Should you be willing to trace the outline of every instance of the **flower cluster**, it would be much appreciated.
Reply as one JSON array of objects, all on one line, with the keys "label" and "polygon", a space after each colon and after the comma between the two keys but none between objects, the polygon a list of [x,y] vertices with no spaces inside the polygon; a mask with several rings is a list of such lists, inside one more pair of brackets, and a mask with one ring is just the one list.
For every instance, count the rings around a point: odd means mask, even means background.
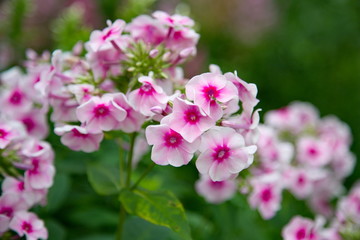
[{"label": "flower cluster", "polygon": [[305,199],[316,212],[326,217],[331,216],[332,212],[330,204],[331,199],[342,193],[342,180],[351,173],[356,159],[350,151],[351,134],[348,126],[333,116],[320,118],[316,109],[308,103],[295,102],[281,109],[268,112],[265,116],[265,124],[259,127],[259,137],[256,164],[251,169],[250,185],[252,190],[248,201],[254,208],[258,208],[263,218],[271,218],[280,207],[282,190],[288,190],[298,199]]},{"label": "flower cluster", "polygon": [[153,145],[151,156],[152,161],[160,165],[171,165],[177,167],[188,164],[195,154],[199,153],[196,163],[197,168],[202,175],[207,175],[213,182],[220,182],[233,178],[253,162],[253,155],[256,150],[254,140],[259,117],[254,108],[258,102],[256,98],[257,90],[256,86],[245,82],[232,73],[223,74],[217,66],[211,66],[211,71],[193,77],[189,80],[184,78],[180,64],[196,53],[196,46],[199,36],[191,27],[195,24],[190,18],[176,14],[171,16],[166,13],[157,11],[151,17],[144,15],[137,17],[128,24],[118,19],[114,23],[108,22],[108,27],[102,30],[93,31],[89,41],[85,43],[86,54],[83,58],[79,54],[82,50],[80,45],[75,46],[72,52],[55,51],[52,56],[50,69],[45,70],[38,84],[53,108],[51,118],[56,124],[55,133],[61,136],[61,143],[76,151],[92,152],[98,149],[105,132],[121,130],[126,133],[140,132],[145,127],[145,136],[149,145]]},{"label": "flower cluster", "polygon": [[55,173],[55,169],[53,164],[54,154],[50,145],[44,139],[48,134],[47,118],[48,104],[47,99],[41,97],[40,90],[36,87],[41,75],[44,70],[49,68],[49,64],[46,63],[49,57],[49,53],[39,57],[34,53],[29,50],[28,55],[29,59],[26,63],[27,74],[23,74],[20,69],[16,68],[11,69],[3,73],[0,77],[1,82],[1,86],[0,133],[0,172],[4,178],[2,185],[2,194],[0,197],[0,235],[12,233],[7,232],[9,229],[16,232],[20,236],[26,236],[27,239],[47,239],[48,234],[43,222],[33,213],[28,211],[37,204],[45,205],[48,190],[53,184],[53,180]]},{"label": "flower cluster", "polygon": [[302,239],[305,240],[332,240],[355,239],[359,239],[360,235],[360,182],[353,187],[348,195],[341,198],[337,205],[336,214],[330,222],[329,227],[324,227],[325,220],[318,218],[315,222],[309,219],[298,216],[294,217],[287,226],[285,226],[282,233],[284,240]]}]

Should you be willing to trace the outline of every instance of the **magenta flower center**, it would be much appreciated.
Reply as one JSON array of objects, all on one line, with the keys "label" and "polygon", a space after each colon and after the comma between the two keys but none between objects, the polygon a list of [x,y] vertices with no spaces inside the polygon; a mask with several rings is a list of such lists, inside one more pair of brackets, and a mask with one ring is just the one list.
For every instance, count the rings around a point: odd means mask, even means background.
[{"label": "magenta flower center", "polygon": [[25,190],[25,186],[23,181],[21,181],[17,184],[19,185],[17,186],[19,191],[24,191]]},{"label": "magenta flower center", "polygon": [[178,133],[172,130],[171,130],[165,134],[164,137],[164,141],[166,146],[169,147],[175,148],[179,146],[182,142],[183,140],[182,136]]},{"label": "magenta flower center", "polygon": [[28,132],[31,132],[35,127],[35,121],[34,123],[33,119],[29,118],[24,118],[22,121],[26,128]]},{"label": "magenta flower center", "polygon": [[0,214],[6,215],[7,217],[11,217],[13,214],[13,209],[10,207],[4,206],[6,207],[2,207],[0,210]]},{"label": "magenta flower center", "polygon": [[35,158],[33,158],[32,161],[32,167],[29,171],[30,174],[34,174],[35,175],[39,173],[39,159]]},{"label": "magenta flower center", "polygon": [[73,130],[72,128],[72,132],[73,136],[78,137],[85,138],[89,135],[88,134],[84,134],[79,132],[75,127]]},{"label": "magenta flower center", "polygon": [[296,233],[296,239],[299,240],[304,239],[306,235],[306,230],[304,228],[300,228]]},{"label": "magenta flower center", "polygon": [[193,124],[197,124],[202,116],[198,109],[194,106],[192,106],[184,112],[184,120],[188,123]]},{"label": "magenta flower center", "polygon": [[268,188],[264,189],[261,193],[261,199],[265,202],[267,202],[271,200],[272,198],[272,192],[270,188]]},{"label": "magenta flower center", "polygon": [[306,180],[304,176],[305,175],[300,174],[302,175],[299,175],[297,181],[299,185],[304,185],[305,184],[305,180]]},{"label": "magenta flower center", "polygon": [[102,36],[102,40],[104,41],[112,35],[113,31],[113,29],[110,29],[106,34]]},{"label": "magenta flower center", "polygon": [[140,93],[142,95],[152,95],[154,91],[154,89],[151,84],[147,83],[144,83],[140,88],[139,94]]},{"label": "magenta flower center", "polygon": [[0,129],[0,138],[4,139],[8,134],[8,132],[3,129]]},{"label": "magenta flower center", "polygon": [[22,224],[21,228],[22,228],[24,232],[31,233],[33,231],[32,226],[29,222],[24,221]]},{"label": "magenta flower center", "polygon": [[207,101],[215,101],[218,96],[219,96],[219,92],[215,86],[209,85],[210,86],[205,86],[202,91],[204,96],[205,97]]},{"label": "magenta flower center", "polygon": [[213,158],[216,161],[221,162],[228,159],[230,156],[230,148],[225,145],[223,146],[218,146],[218,147],[214,149]]},{"label": "magenta flower center", "polygon": [[23,97],[21,92],[19,91],[14,91],[10,97],[9,101],[13,104],[16,105],[20,104],[22,100],[22,96]]},{"label": "magenta flower center", "polygon": [[210,184],[212,188],[216,189],[220,189],[224,186],[225,182],[226,181],[211,181],[210,179]]},{"label": "magenta flower center", "polygon": [[310,147],[308,150],[308,154],[313,157],[316,157],[319,153],[319,151],[314,147]]},{"label": "magenta flower center", "polygon": [[93,113],[94,111],[95,117],[103,117],[109,114],[110,110],[109,111],[109,107],[104,104],[99,104],[99,105],[95,107]]}]

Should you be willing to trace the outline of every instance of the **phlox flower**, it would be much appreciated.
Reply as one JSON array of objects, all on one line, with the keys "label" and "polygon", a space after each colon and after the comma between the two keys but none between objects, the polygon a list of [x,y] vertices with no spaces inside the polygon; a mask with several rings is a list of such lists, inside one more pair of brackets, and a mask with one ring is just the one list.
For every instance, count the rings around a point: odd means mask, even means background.
[{"label": "phlox flower", "polygon": [[275,173],[272,174],[270,174],[259,176],[251,180],[250,182],[253,189],[248,199],[250,204],[252,208],[257,208],[264,219],[271,219],[280,208],[281,196],[283,186],[281,184],[279,175]]},{"label": "phlox flower", "polygon": [[16,213],[14,217],[11,221],[9,225],[10,229],[14,231],[21,237],[25,235],[27,240],[47,239],[48,237],[48,232],[46,228],[45,227],[44,222],[37,217],[34,213],[22,211],[20,211]]},{"label": "phlox flower", "polygon": [[150,77],[144,76],[137,79],[142,85],[141,87],[129,93],[128,98],[129,102],[134,109],[142,114],[146,116],[151,116],[154,114],[151,110],[152,107],[159,106],[162,108],[165,108],[168,98],[161,87],[156,85],[155,81]]},{"label": "phlox flower", "polygon": [[312,220],[298,216],[296,216],[291,220],[289,224],[285,226],[282,232],[282,236],[284,240],[315,240],[319,239],[319,238],[315,223]]},{"label": "phlox flower", "polygon": [[31,186],[22,179],[22,180],[17,179],[12,177],[6,177],[3,182],[2,185],[2,190],[3,194],[13,194],[18,196],[30,207],[37,203],[38,203],[44,200],[47,194],[47,189],[35,189],[31,188]]},{"label": "phlox flower", "polygon": [[4,114],[11,116],[15,116],[15,115],[20,113],[24,113],[30,110],[33,104],[32,100],[29,97],[25,91],[25,90],[17,86],[15,88],[9,89],[4,90],[1,95],[2,95],[0,102],[2,107],[1,111]]},{"label": "phlox flower", "polygon": [[76,99],[79,104],[81,104],[89,100],[90,100],[95,89],[96,88],[92,85],[88,84],[76,84],[72,85],[69,85],[68,88],[70,92],[74,94]]},{"label": "phlox flower", "polygon": [[348,221],[356,223],[358,225],[360,225],[360,185],[358,182],[351,190],[349,194],[341,199],[338,205],[337,216],[337,218],[341,221]]},{"label": "phlox flower", "polygon": [[313,137],[308,136],[304,136],[299,139],[297,145],[297,160],[302,163],[307,165],[316,167],[323,166],[331,161],[331,150],[328,145],[319,139],[317,139]]},{"label": "phlox flower", "polygon": [[97,30],[93,31],[90,36],[90,40],[87,44],[93,51],[97,51],[101,49],[101,48],[105,48],[111,46],[111,45],[110,41],[115,40],[121,36],[121,34],[125,27],[126,23],[122,20],[116,20],[113,24],[109,19],[107,22],[108,27],[102,30],[103,31]]},{"label": "phlox flower", "polygon": [[15,212],[22,210],[26,210],[29,206],[26,203],[19,195],[11,193],[4,193],[0,198],[0,215],[2,215],[6,216],[11,219],[14,216]]},{"label": "phlox flower", "polygon": [[116,129],[119,129],[127,133],[135,132],[136,131],[140,131],[142,125],[145,121],[146,119],[144,115],[134,109],[131,105],[127,97],[122,93],[115,93],[117,94],[113,94],[113,101],[119,106],[125,110],[127,114],[125,119],[117,124]]},{"label": "phlox flower", "polygon": [[154,145],[152,151],[151,155],[151,159],[157,164],[162,165],[167,165],[169,164],[173,166],[178,167],[189,163],[198,147],[197,141],[190,143],[183,138],[179,133],[173,130],[166,125],[158,125],[156,126],[148,126],[146,129],[146,138],[149,145]]},{"label": "phlox flower", "polygon": [[44,111],[38,109],[34,109],[24,114],[21,114],[16,117],[16,119],[23,123],[25,127],[28,134],[38,139],[42,139],[46,137],[48,134],[48,127],[46,115]]},{"label": "phlox flower", "polygon": [[293,102],[288,106],[275,110],[268,112],[265,116],[265,123],[278,129],[283,130],[289,131],[296,134],[310,127],[314,127],[317,123],[319,119],[319,114],[317,110],[314,106],[308,103],[298,102]]},{"label": "phlox flower", "polygon": [[173,102],[173,112],[161,120],[161,124],[166,124],[172,129],[180,134],[186,141],[190,142],[194,142],[196,138],[198,138],[201,134],[215,125],[215,120],[207,116],[197,105],[190,102],[186,100],[182,100],[181,98],[175,98]]},{"label": "phlox flower", "polygon": [[76,111],[76,114],[80,122],[84,123],[84,126],[89,133],[99,133],[103,131],[107,131],[115,129],[118,123],[124,120],[126,116],[126,111],[115,103],[113,100],[113,96],[109,94],[104,94],[101,98],[96,96],[93,97],[88,101],[79,106]]},{"label": "phlox flower", "polygon": [[228,72],[230,73],[225,73],[224,76],[227,80],[233,83],[236,87],[238,91],[238,96],[241,102],[242,102],[242,106],[245,112],[250,113],[253,111],[254,107],[258,104],[259,100],[256,98],[258,90],[257,89],[256,85],[251,83],[248,83],[239,78],[236,74],[232,73]]},{"label": "phlox flower", "polygon": [[152,15],[161,22],[161,23],[170,27],[182,27],[186,26],[187,27],[191,27],[194,25],[194,21],[190,18],[186,16],[184,16],[177,14],[172,15],[172,16],[167,13],[163,11],[155,11]]},{"label": "phlox flower", "polygon": [[205,73],[200,75],[196,76],[189,80],[185,87],[186,91],[186,95],[188,99],[193,100],[195,104],[199,106],[205,113],[216,120],[218,120],[223,116],[223,111],[219,103],[224,104],[228,102],[233,99],[237,99],[238,92],[235,86],[223,76],[219,74],[211,73]]},{"label": "phlox flower", "polygon": [[290,167],[284,172],[284,176],[286,180],[286,185],[289,190],[299,199],[303,199],[307,197],[311,194],[313,193],[314,183],[315,181],[324,177],[325,176],[325,172],[320,170],[322,170],[323,169],[310,168]]},{"label": "phlox flower", "polygon": [[157,45],[164,41],[167,35],[167,30],[159,21],[154,19],[149,16],[145,15],[140,15],[132,20],[125,28],[136,41],[140,40],[150,44]]},{"label": "phlox flower", "polygon": [[0,121],[0,149],[4,149],[5,148],[13,141],[17,139],[19,139],[25,136],[25,131],[21,124],[15,121],[12,122],[8,121]]},{"label": "phlox flower", "polygon": [[234,129],[222,127],[213,127],[201,136],[201,144],[199,148],[200,154],[196,162],[196,166],[201,174],[208,174],[212,181],[222,181],[228,179],[232,176],[235,175],[252,164],[253,160],[253,155],[256,150],[256,145],[245,146],[244,138],[238,133]]},{"label": "phlox flower", "polygon": [[223,202],[232,198],[236,192],[237,188],[237,185],[235,180],[234,179],[230,179],[221,181],[213,181],[206,175],[201,175],[201,178],[196,182],[195,187],[197,193],[205,198],[207,202],[211,203],[215,203],[215,204]]},{"label": "phlox flower", "polygon": [[61,142],[66,146],[75,151],[93,152],[94,151],[98,150],[100,143],[101,142],[103,138],[103,134],[102,132],[98,133],[89,133],[86,129],[82,127],[69,125],[65,125],[65,126],[55,128],[55,133],[61,136]]}]

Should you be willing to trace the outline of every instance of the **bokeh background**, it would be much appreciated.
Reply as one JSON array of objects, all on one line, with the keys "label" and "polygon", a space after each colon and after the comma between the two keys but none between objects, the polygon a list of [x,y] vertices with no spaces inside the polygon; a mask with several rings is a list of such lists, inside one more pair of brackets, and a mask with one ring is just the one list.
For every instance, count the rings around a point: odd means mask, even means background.
[{"label": "bokeh background", "polygon": [[[185,66],[187,77],[207,71],[210,63],[218,64],[224,72],[236,70],[241,78],[258,85],[260,105],[264,112],[284,106],[295,100],[311,102],[318,108],[322,116],[333,114],[350,125],[354,140],[352,150],[360,158],[360,1],[356,0],[222,0],[190,0],[186,1],[172,0],[0,0],[0,71],[22,63],[25,58],[25,50],[31,48],[39,52],[60,48],[69,51],[78,40],[86,41],[91,30],[105,27],[105,20],[121,18],[129,21],[135,16],[161,9],[171,13],[178,12],[191,16],[197,23],[197,29],[201,36],[197,57]],[[52,134],[48,137],[57,150],[57,174],[55,185],[50,192],[47,207],[38,209],[38,213],[45,219],[50,232],[50,239],[113,240],[113,232],[116,227],[118,203],[114,198],[106,198],[95,195],[87,180],[85,171],[87,162],[99,162],[111,164],[117,160],[119,150],[115,144],[105,141],[100,151],[92,155],[71,152],[60,144],[57,136]],[[194,239],[247,240],[280,239],[281,227],[287,223],[293,214],[312,216],[305,203],[296,200],[285,192],[282,209],[275,218],[269,221],[262,220],[258,213],[249,209],[246,198],[239,194],[232,200],[219,205],[209,205],[195,193],[193,185],[198,177],[193,164],[179,169],[171,167],[157,167],[142,185],[149,188],[164,188],[174,191],[184,204],[193,232]],[[171,231],[132,217],[126,221],[125,239],[178,239]],[[345,185],[348,189],[360,176],[360,160]],[[146,168],[149,158],[143,158],[138,168]]]}]

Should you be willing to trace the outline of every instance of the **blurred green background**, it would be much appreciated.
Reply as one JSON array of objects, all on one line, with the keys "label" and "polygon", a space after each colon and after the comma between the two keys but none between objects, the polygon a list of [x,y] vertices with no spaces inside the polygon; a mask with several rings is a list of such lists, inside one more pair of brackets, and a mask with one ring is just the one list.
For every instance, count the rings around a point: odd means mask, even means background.
[{"label": "blurred green background", "polygon": [[[197,28],[201,36],[198,51],[198,56],[185,66],[187,77],[207,71],[210,63],[218,64],[224,72],[236,70],[241,78],[258,85],[260,105],[264,112],[287,105],[291,101],[298,100],[311,102],[318,108],[322,116],[334,114],[351,126],[354,141],[352,149],[356,155],[360,155],[360,1],[356,0],[224,0],[163,1],[151,0],[1,0],[0,5],[0,71],[20,63],[25,57],[25,49],[32,48],[39,52],[59,48],[69,50],[79,40],[87,41],[91,29],[105,28],[105,20],[122,18],[128,21],[133,17],[159,9],[165,10],[171,13],[178,12],[190,15],[197,22]],[[49,138],[56,148],[58,173],[55,184],[50,192],[47,207],[37,209],[45,220],[50,232],[50,239],[113,240],[113,232],[116,227],[118,202],[112,198],[97,196],[90,187],[85,174],[86,163],[98,161],[112,163],[117,160],[119,148],[110,141],[103,142],[101,151],[91,155],[72,152],[60,145],[58,137],[52,134]],[[311,216],[304,203],[297,201],[285,192],[282,210],[271,221],[262,221],[257,212],[250,210],[245,198],[239,194],[232,200],[220,205],[210,205],[196,195],[193,185],[198,176],[194,164],[181,168],[157,167],[144,183],[149,188],[162,188],[173,190],[184,204],[193,232],[194,239],[252,240],[279,239],[282,226],[295,214]],[[145,222],[133,216],[126,221],[125,239],[178,239],[168,230]],[[348,189],[360,176],[360,166],[358,162],[353,174],[345,181]],[[146,168],[150,159],[145,157],[138,168]]]}]

